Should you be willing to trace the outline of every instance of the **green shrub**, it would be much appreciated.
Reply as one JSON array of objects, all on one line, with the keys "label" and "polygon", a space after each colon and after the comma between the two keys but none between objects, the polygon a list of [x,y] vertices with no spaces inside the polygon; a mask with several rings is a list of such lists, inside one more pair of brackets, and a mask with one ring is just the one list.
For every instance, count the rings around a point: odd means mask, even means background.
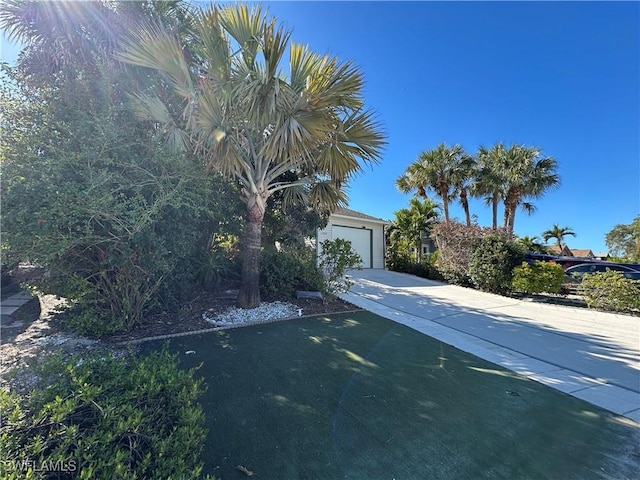
[{"label": "green shrub", "polygon": [[292,297],[294,293],[297,281],[301,273],[302,269],[301,262],[292,254],[285,252],[281,252],[265,250],[261,253],[260,268],[260,293],[264,298],[271,299]]},{"label": "green shrub", "polygon": [[362,262],[362,258],[353,250],[351,242],[343,239],[338,238],[334,240],[326,240],[321,243],[321,251],[319,267],[324,276],[324,293],[332,295],[347,292],[353,284],[345,275],[345,270],[353,268],[360,268],[359,266]]},{"label": "green shrub", "polygon": [[531,294],[546,293],[556,294],[560,293],[564,279],[564,271],[560,265],[551,262],[535,261],[530,265],[524,261],[521,265],[514,268],[511,286],[513,290]]},{"label": "green shrub", "polygon": [[[189,479],[200,478],[202,469],[201,455],[205,436],[203,411],[197,400],[203,391],[201,380],[194,380],[194,371],[181,371],[176,364],[175,357],[165,351],[142,357],[133,357],[127,361],[113,356],[102,358],[95,354],[64,361],[57,355],[44,361],[39,372],[48,385],[42,385],[31,394],[22,398],[17,393],[0,390],[0,406],[3,416],[0,438],[2,457],[0,476],[4,478],[78,478],[82,479],[99,478],[137,479],[160,478]],[[42,466],[55,466],[56,472],[43,471]],[[34,467],[30,477],[26,469],[30,465]]]},{"label": "green shrub", "polygon": [[468,225],[455,221],[438,223],[432,230],[431,235],[437,246],[437,266],[444,279],[450,283],[467,286],[473,284],[469,271],[474,251],[479,241],[486,235],[495,235],[496,231],[487,227],[480,227],[476,224]]},{"label": "green shrub", "polygon": [[469,268],[469,275],[474,285],[483,290],[496,293],[502,293],[510,289],[512,278],[512,270],[523,260],[523,254],[519,246],[514,242],[507,239],[503,234],[491,234],[483,237],[477,244],[473,252]]},{"label": "green shrub", "polygon": [[263,250],[261,257],[260,292],[263,297],[267,299],[288,298],[292,297],[296,290],[308,290],[321,291],[323,287],[323,279],[321,273],[316,265],[315,256],[311,250],[307,251],[303,250],[296,252],[282,252]]},{"label": "green shrub", "polygon": [[392,271],[411,274],[424,278],[440,281],[443,280],[443,276],[433,262],[424,258],[418,264],[406,255],[394,255],[387,258],[387,268]]},{"label": "green shrub", "polygon": [[633,280],[625,278],[621,272],[615,271],[607,271],[584,275],[581,283],[579,287],[579,291],[584,297],[589,307],[598,308],[610,311],[627,312],[640,311],[640,280]]}]

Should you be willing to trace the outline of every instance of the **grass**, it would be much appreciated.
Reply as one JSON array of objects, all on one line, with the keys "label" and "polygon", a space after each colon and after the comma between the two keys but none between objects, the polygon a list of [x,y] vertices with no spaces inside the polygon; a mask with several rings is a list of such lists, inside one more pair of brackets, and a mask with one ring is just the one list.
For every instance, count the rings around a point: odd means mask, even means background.
[{"label": "grass", "polygon": [[[236,468],[239,464],[253,471],[259,479],[503,479],[549,479],[634,478],[638,462],[624,449],[637,447],[637,428],[607,411],[527,379],[369,312],[303,319],[173,339],[168,346],[179,354],[185,368],[201,364],[200,372],[209,387],[202,400],[209,430],[205,448],[205,471],[225,480],[245,477]],[[146,349],[160,349],[164,342],[146,343]]]}]

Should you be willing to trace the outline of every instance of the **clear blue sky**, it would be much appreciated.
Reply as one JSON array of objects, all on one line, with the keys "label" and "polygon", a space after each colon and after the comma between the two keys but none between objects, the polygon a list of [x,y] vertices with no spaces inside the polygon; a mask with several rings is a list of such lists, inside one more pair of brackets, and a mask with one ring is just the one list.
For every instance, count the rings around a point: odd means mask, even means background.
[{"label": "clear blue sky", "polygon": [[[572,228],[578,236],[566,238],[570,247],[606,251],[604,235],[618,223],[630,223],[640,212],[640,2],[265,2],[271,13],[293,30],[292,40],[308,44],[312,50],[355,62],[364,72],[366,81],[365,98],[367,106],[376,111],[388,134],[388,144],[381,163],[358,176],[349,186],[350,208],[390,220],[396,210],[406,207],[411,196],[396,191],[395,180],[421,151],[435,147],[439,142],[460,143],[472,154],[480,144],[490,146],[498,142],[536,145],[559,162],[560,187],[534,202],[538,209],[531,217],[519,210],[514,227],[518,235],[538,236],[555,223]],[[471,208],[481,225],[491,225],[490,209],[480,201],[472,201]],[[3,39],[2,58],[14,57]],[[451,213],[462,220],[463,212],[456,204]]]}]

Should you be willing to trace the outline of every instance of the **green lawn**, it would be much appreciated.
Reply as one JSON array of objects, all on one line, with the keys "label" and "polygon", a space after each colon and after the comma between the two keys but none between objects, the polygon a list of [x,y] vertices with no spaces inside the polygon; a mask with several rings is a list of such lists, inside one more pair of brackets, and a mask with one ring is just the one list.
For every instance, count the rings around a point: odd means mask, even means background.
[{"label": "green lawn", "polygon": [[[352,479],[356,480],[399,479],[549,479],[634,478],[638,457],[626,451],[638,441],[638,429],[606,411],[522,377],[367,311],[273,323],[209,334],[176,338],[169,343],[170,349],[178,352],[185,368],[203,363],[200,372],[209,387],[203,398],[209,432],[205,449],[205,470],[224,480],[247,478],[235,468],[240,464],[255,472],[259,479]],[[145,349],[161,349],[164,342],[145,343]]]}]

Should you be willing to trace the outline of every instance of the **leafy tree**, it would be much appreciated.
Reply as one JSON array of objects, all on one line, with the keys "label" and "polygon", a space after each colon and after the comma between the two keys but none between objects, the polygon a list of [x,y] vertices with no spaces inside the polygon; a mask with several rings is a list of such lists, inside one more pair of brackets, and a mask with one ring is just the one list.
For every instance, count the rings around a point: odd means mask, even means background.
[{"label": "leafy tree", "polygon": [[518,207],[522,207],[526,212],[530,213],[534,210],[534,206],[525,200],[529,198],[538,198],[548,190],[559,184],[559,178],[557,174],[557,161],[551,157],[540,158],[541,150],[536,147],[528,147],[513,145],[507,150],[505,158],[506,163],[502,169],[504,173],[503,201],[505,210],[503,227],[507,229],[509,233],[513,232],[516,211]]},{"label": "leafy tree", "polygon": [[558,247],[561,251],[564,245],[563,241],[564,237],[569,236],[576,236],[575,232],[572,231],[570,227],[561,227],[557,224],[554,224],[552,228],[543,232],[542,235],[546,243],[551,239],[555,239]]},{"label": "leafy tree", "polygon": [[442,202],[445,223],[449,221],[449,202],[456,196],[460,197],[469,224],[471,223],[466,201],[468,186],[468,180],[472,174],[473,159],[463,151],[462,146],[456,145],[449,147],[443,143],[435,148],[421,153],[417,158],[396,181],[397,186],[404,194],[416,189],[419,196],[425,198],[427,190],[433,190]]},{"label": "leafy tree", "polygon": [[[157,97],[138,94],[141,108],[148,117],[163,125],[174,147],[196,150],[209,165],[240,185],[242,199],[246,206],[246,225],[243,247],[242,281],[238,299],[238,307],[252,308],[260,304],[259,283],[259,264],[262,228],[268,200],[277,192],[285,191],[286,200],[303,199],[313,206],[335,207],[346,199],[341,187],[365,163],[378,162],[384,142],[380,126],[369,111],[365,110],[362,95],[363,75],[351,62],[340,63],[335,57],[317,55],[304,46],[290,41],[291,33],[264,14],[262,8],[239,5],[220,7],[214,5],[194,12],[189,42],[165,28],[153,24],[132,35],[119,58],[127,63],[160,71],[182,101],[184,125],[175,124],[168,114],[169,108]],[[299,180],[282,182],[278,180],[284,172],[295,172]],[[287,74],[281,68],[287,49],[290,53]]]},{"label": "leafy tree", "polygon": [[617,224],[612,230],[606,234],[605,241],[607,246],[614,256],[623,257],[629,260],[640,262],[640,214],[629,224]]},{"label": "leafy tree", "polygon": [[[172,307],[191,291],[195,277],[194,259],[198,251],[205,250],[213,232],[237,229],[230,186],[218,176],[207,174],[202,165],[189,155],[175,155],[154,141],[155,131],[135,120],[126,92],[131,85],[160,84],[160,79],[147,74],[143,76],[113,60],[98,36],[89,38],[88,14],[70,17],[95,7],[95,18],[115,14],[101,5],[63,6],[40,7],[31,2],[10,2],[9,7],[29,6],[41,10],[41,16],[13,18],[18,10],[2,10],[2,26],[14,25],[14,35],[27,45],[16,69],[5,68],[0,98],[2,105],[0,152],[2,164],[2,239],[8,246],[7,254],[15,261],[34,261],[47,268],[51,274],[46,289],[103,313],[94,317],[94,324],[83,326],[87,333],[100,334],[117,328],[133,326],[147,309],[160,301],[165,309]],[[53,73],[46,64],[38,71],[30,60],[42,52],[55,53],[57,48],[65,58]],[[89,53],[75,57],[67,45],[79,45]],[[60,31],[50,26],[59,24],[75,27]],[[31,29],[31,18],[38,18],[35,34]],[[48,31],[44,13],[52,16]],[[64,8],[68,18],[59,15],[58,8]],[[56,42],[57,34],[70,40]]]}]

